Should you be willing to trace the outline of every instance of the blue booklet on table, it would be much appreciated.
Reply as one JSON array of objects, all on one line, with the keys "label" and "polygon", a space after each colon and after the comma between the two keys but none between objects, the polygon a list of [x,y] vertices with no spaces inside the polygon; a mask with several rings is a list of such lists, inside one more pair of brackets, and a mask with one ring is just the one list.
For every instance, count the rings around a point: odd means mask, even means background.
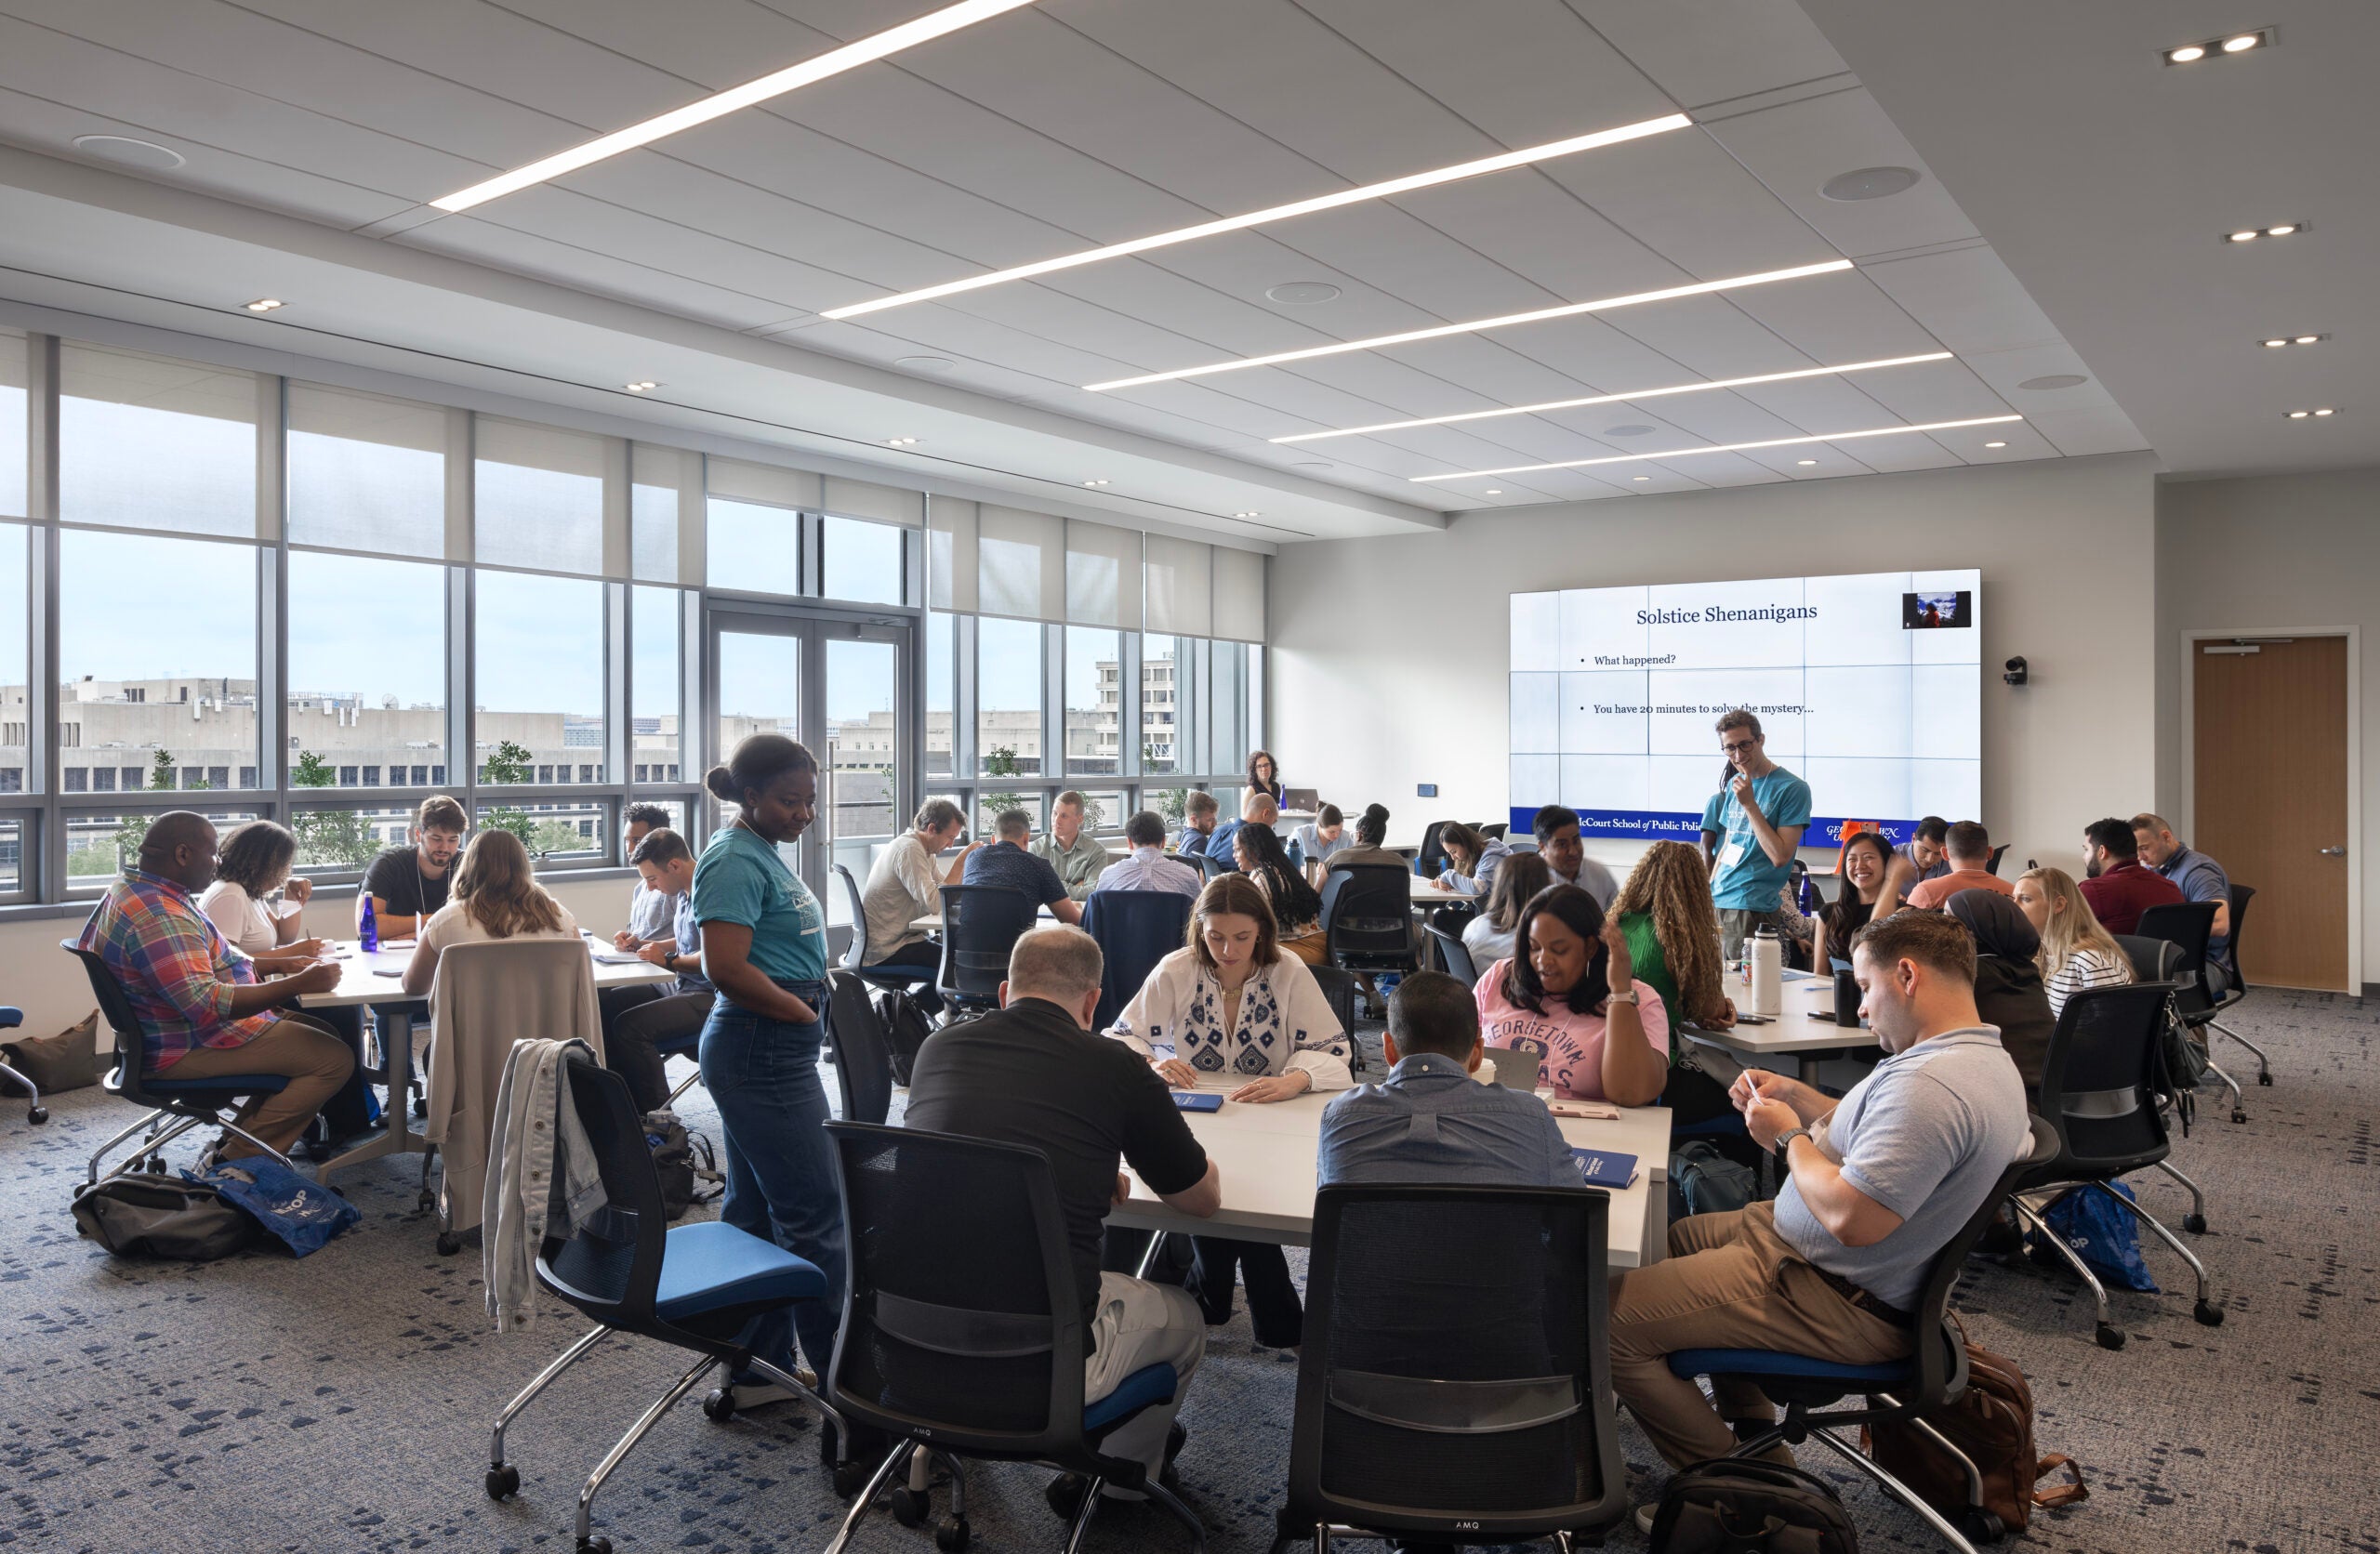
[{"label": "blue booklet on table", "polygon": [[1223,1095],[1214,1091],[1177,1090],[1172,1093],[1178,1109],[1184,1112],[1204,1113],[1219,1112],[1224,1100]]},{"label": "blue booklet on table", "polygon": [[1617,1191],[1625,1190],[1633,1181],[1637,1169],[1637,1155],[1583,1148],[1573,1148],[1570,1152],[1585,1184]]}]

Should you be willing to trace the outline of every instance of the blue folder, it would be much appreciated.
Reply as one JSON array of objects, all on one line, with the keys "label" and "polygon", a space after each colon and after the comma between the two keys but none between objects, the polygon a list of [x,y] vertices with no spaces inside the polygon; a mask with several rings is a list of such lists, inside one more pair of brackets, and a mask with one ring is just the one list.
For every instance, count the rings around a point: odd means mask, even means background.
[{"label": "blue folder", "polygon": [[1210,1091],[1178,1090],[1172,1093],[1178,1109],[1184,1112],[1206,1113],[1219,1112],[1225,1099],[1221,1093]]},{"label": "blue folder", "polygon": [[1626,1189],[1630,1184],[1637,1165],[1637,1155],[1582,1148],[1573,1148],[1570,1152],[1585,1184],[1618,1191]]}]

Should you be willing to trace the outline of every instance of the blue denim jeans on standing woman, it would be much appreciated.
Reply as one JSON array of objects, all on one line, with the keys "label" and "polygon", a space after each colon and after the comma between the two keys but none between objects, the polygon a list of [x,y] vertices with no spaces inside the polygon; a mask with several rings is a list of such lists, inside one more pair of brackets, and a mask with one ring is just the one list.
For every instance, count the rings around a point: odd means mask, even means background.
[{"label": "blue denim jeans on standing woman", "polygon": [[[817,1070],[824,1023],[796,1023],[757,1015],[720,995],[701,1033],[699,1053],[701,1074],[722,1120],[725,1188],[721,1218],[729,1224],[774,1243],[819,1267],[827,1279],[826,1298],[795,1306],[790,1324],[780,1315],[763,1319],[752,1348],[756,1355],[790,1371],[794,1332],[813,1368],[823,1376],[828,1368],[844,1294],[846,1244],[829,1137],[823,1130],[831,1112]],[[827,992],[824,982],[788,981],[776,984],[822,1012]]]}]

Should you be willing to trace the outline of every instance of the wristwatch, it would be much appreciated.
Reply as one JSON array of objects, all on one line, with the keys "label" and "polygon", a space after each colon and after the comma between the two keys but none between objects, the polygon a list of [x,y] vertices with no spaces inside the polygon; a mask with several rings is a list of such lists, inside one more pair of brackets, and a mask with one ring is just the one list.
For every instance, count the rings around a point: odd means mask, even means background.
[{"label": "wristwatch", "polygon": [[1625,1004],[1633,1007],[1640,1004],[1640,998],[1638,994],[1633,987],[1624,992],[1612,992],[1607,996],[1607,1002],[1617,1004]]},{"label": "wristwatch", "polygon": [[1791,1142],[1796,1138],[1812,1139],[1812,1129],[1804,1125],[1789,1130],[1778,1137],[1774,1146],[1774,1151],[1781,1160],[1788,1154]]}]

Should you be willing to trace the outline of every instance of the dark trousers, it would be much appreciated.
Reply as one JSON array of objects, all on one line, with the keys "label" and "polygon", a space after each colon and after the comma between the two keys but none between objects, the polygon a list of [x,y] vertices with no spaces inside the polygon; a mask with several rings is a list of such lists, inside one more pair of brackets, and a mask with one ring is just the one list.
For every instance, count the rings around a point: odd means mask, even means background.
[{"label": "dark trousers", "polygon": [[[324,1104],[321,1114],[327,1138],[334,1142],[361,1135],[378,1120],[364,1068],[363,1009],[358,1006],[303,1010],[309,1019],[327,1027],[348,1046],[356,1066],[337,1092]],[[408,1104],[405,1097],[390,1097],[391,1109]]]},{"label": "dark trousers", "polygon": [[1245,1277],[1255,1343],[1267,1348],[1295,1348],[1302,1342],[1302,1307],[1280,1245],[1203,1236],[1193,1236],[1193,1267],[1183,1288],[1197,1299],[1210,1325],[1227,1323],[1232,1313],[1234,1286],[1238,1277]]},{"label": "dark trousers", "polygon": [[921,1010],[930,1017],[939,1014],[945,1006],[933,984],[941,958],[941,943],[930,938],[901,946],[868,966],[866,970],[915,971],[921,980],[908,992]]},{"label": "dark trousers", "polygon": [[666,1107],[669,1092],[663,1047],[681,1045],[699,1034],[716,998],[712,993],[678,993],[675,983],[633,984],[603,991],[599,996],[606,1067],[625,1078],[640,1115]]}]

